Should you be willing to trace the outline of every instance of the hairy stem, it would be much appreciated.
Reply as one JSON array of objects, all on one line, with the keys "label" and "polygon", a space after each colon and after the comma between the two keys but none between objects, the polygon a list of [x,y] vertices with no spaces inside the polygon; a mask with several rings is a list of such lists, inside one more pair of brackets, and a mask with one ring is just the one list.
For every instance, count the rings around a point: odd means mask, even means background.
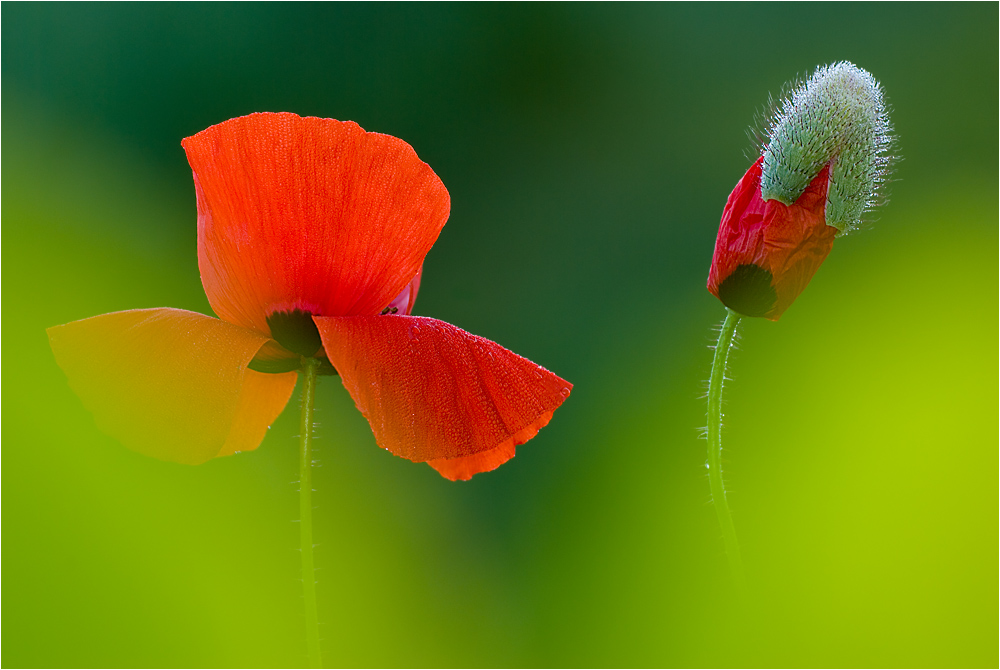
[{"label": "hairy stem", "polygon": [[709,477],[713,501],[722,531],[726,551],[734,583],[738,592],[742,594],[744,590],[744,577],[738,542],[731,514],[727,502],[721,467],[721,453],[722,395],[728,356],[737,327],[741,317],[737,313],[727,309],[727,316],[720,330],[709,381],[707,426],[708,446],[708,461]]},{"label": "hairy stem", "polygon": [[304,381],[302,395],[302,404],[300,434],[300,535],[302,576],[308,661],[308,667],[315,668],[322,667],[318,619],[312,531],[311,473],[312,459],[311,451],[313,418],[317,373],[320,363],[316,358],[303,358]]}]

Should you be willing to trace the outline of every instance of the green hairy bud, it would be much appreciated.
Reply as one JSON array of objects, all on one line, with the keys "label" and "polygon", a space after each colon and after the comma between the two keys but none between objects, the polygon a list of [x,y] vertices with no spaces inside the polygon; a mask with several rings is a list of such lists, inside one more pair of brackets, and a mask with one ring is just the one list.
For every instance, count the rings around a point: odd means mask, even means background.
[{"label": "green hairy bud", "polygon": [[847,61],[819,67],[806,83],[796,88],[783,102],[768,131],[768,142],[765,148],[761,182],[763,200],[775,199],[787,205],[794,203],[826,164],[831,166],[825,223],[838,229],[840,235],[858,228],[864,213],[878,204],[881,189],[887,180],[892,159],[889,152],[893,143],[890,124],[881,86],[871,74]]}]

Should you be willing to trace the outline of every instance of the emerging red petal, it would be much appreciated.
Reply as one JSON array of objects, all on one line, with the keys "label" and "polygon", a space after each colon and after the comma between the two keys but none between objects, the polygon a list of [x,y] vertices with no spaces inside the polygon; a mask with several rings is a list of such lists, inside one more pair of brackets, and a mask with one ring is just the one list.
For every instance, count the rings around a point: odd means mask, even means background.
[{"label": "emerging red petal", "polygon": [[448,217],[451,202],[443,184],[407,143],[391,136],[366,132],[355,123],[315,118],[302,118],[290,113],[266,113],[231,119],[182,141],[193,170],[197,196],[199,265],[207,297],[218,315],[229,322],[270,334],[265,318],[274,311],[298,311],[324,315],[377,315],[414,277]]},{"label": "emerging red petal", "polygon": [[826,225],[825,208],[829,177],[829,166],[823,169],[794,204],[787,206],[776,200],[764,201],[760,195],[761,157],[746,173],[729,197],[721,221],[708,282],[708,290],[734,311],[747,316],[762,316],[775,321],[805,288],[831,249],[837,232],[836,228]]},{"label": "emerging red petal", "polygon": [[111,313],[51,328],[47,331],[57,361],[68,377],[70,385],[94,416],[99,427],[135,451],[165,460],[194,464],[239,450],[256,449],[268,425],[288,402],[296,373],[269,376],[246,371],[247,365],[268,338],[255,332],[190,311],[163,308]]},{"label": "emerging red petal", "polygon": [[421,283],[422,266],[410,283],[402,291],[388,306],[385,311],[386,313],[410,315],[414,306]]},{"label": "emerging red petal", "polygon": [[447,477],[466,479],[476,472],[493,469],[513,455],[515,446],[533,437],[569,395],[572,385],[545,369],[492,342],[435,319],[390,315],[371,317],[315,317],[327,353],[360,411],[367,417],[379,445],[397,455],[419,462],[429,462]]}]

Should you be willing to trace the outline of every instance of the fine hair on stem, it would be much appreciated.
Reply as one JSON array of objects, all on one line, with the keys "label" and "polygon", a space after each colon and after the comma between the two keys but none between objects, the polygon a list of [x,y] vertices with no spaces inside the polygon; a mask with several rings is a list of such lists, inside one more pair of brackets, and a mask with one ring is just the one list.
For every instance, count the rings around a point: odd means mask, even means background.
[{"label": "fine hair on stem", "polygon": [[713,504],[716,510],[722,533],[733,582],[739,594],[743,594],[745,586],[743,570],[739,546],[731,514],[727,500],[721,466],[721,456],[722,398],[727,362],[737,328],[741,318],[736,312],[727,309],[726,317],[720,329],[709,380],[707,422],[708,456],[707,463]]},{"label": "fine hair on stem", "polygon": [[312,527],[312,503],[311,499],[312,487],[311,475],[312,465],[312,435],[316,382],[320,361],[314,358],[304,358],[302,359],[303,379],[299,461],[300,471],[300,540],[301,564],[308,664],[312,668],[321,668],[322,664],[318,620]]}]

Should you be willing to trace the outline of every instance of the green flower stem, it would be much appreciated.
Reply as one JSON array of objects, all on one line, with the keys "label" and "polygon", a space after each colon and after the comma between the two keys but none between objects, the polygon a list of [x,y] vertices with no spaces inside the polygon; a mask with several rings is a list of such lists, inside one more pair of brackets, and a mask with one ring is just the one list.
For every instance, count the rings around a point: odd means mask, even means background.
[{"label": "green flower stem", "polygon": [[722,395],[728,356],[737,327],[741,317],[737,313],[727,309],[727,316],[721,328],[712,366],[708,392],[708,422],[707,426],[708,446],[708,461],[709,477],[713,501],[722,531],[726,551],[734,583],[741,596],[744,591],[744,576],[737,537],[726,497],[721,467],[721,453]]},{"label": "green flower stem", "polygon": [[300,434],[300,537],[304,604],[308,661],[308,667],[321,668],[322,664],[318,620],[312,529],[311,475],[312,457],[311,452],[313,417],[317,372],[321,362],[314,358],[303,358],[302,367],[304,374]]}]

